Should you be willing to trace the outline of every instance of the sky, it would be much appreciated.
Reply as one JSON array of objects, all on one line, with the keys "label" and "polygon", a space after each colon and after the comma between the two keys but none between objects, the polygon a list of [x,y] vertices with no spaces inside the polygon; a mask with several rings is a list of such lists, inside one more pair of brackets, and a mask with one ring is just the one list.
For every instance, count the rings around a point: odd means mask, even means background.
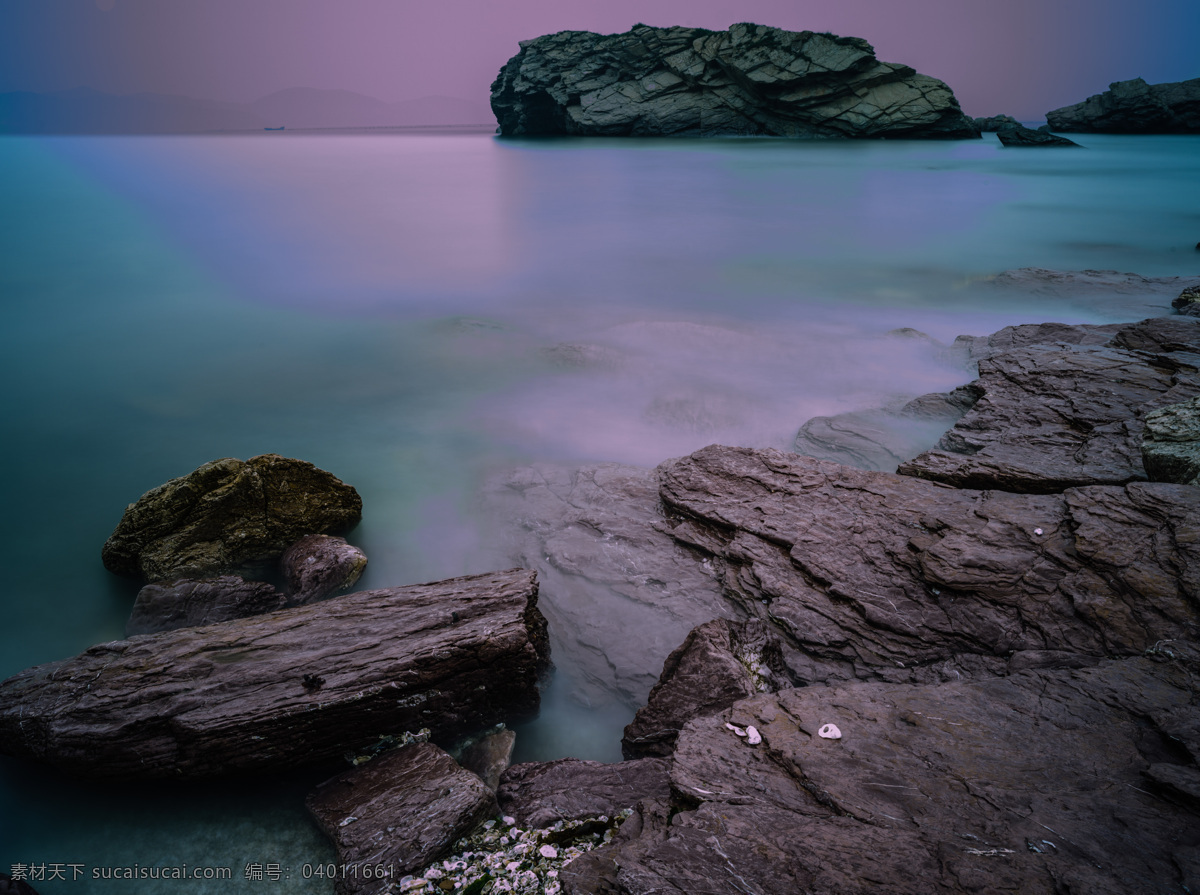
[{"label": "sky", "polygon": [[1011,114],[1027,120],[1104,90],[1111,81],[1142,77],[1152,83],[1200,77],[1200,3],[1195,0],[723,0],[5,0],[0,5],[0,91],[52,91],[84,86],[111,93],[157,92],[244,103],[290,86],[350,90],[390,102],[439,94],[486,102],[491,81],[522,40],[565,29],[621,33],[637,22],[723,29],[736,22],[751,21],[792,30],[826,31],[868,39],[882,60],[906,64],[949,83],[968,115]]}]

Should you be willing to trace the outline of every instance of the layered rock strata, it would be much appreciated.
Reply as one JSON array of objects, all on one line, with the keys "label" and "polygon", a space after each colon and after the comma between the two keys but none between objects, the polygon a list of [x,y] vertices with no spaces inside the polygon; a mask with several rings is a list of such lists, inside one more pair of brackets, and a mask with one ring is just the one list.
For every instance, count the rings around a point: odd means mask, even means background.
[{"label": "layered rock strata", "polygon": [[324,470],[304,461],[268,454],[245,461],[229,458],[209,462],[185,476],[167,482],[147,492],[128,508],[101,551],[105,567],[117,574],[142,577],[151,581],[187,577],[204,577],[236,571],[249,563],[277,559],[283,551],[304,535],[347,529],[361,520],[362,500],[354,489]]},{"label": "layered rock strata", "polygon": [[460,767],[447,753],[431,743],[413,743],[376,757],[362,766],[343,773],[321,784],[306,800],[306,807],[336,848],[339,869],[334,887],[338,895],[379,895],[391,892],[403,876],[448,854],[457,840],[497,813],[495,794],[474,774]]},{"label": "layered rock strata", "polygon": [[1046,119],[1054,131],[1126,133],[1200,133],[1200,78],[1185,81],[1150,85],[1140,78],[1112,83],[1105,93],[1094,95],[1082,102],[1047,112]]},{"label": "layered rock strata", "polygon": [[648,758],[611,764],[569,758],[543,763],[516,764],[503,773],[497,795],[501,809],[516,818],[519,824],[534,827],[548,827],[560,821],[581,821],[603,816],[611,818],[645,798],[667,798],[669,794],[668,781],[669,763],[662,758]]},{"label": "layered rock strata", "polygon": [[1049,493],[1088,484],[1119,484],[1146,479],[1141,457],[1142,421],[1150,411],[1200,394],[1200,320],[1184,317],[1153,318],[1118,330],[1105,345],[1039,344],[993,354],[979,361],[979,378],[966,387],[978,396],[974,404],[939,441],[936,447],[899,466],[900,473],[969,488],[991,488],[1030,493]]},{"label": "layered rock strata", "polygon": [[909,477],[867,472],[782,452],[713,446],[661,466],[663,504],[676,521],[672,536],[707,555],[721,573],[724,592],[749,614],[773,622],[800,651],[785,655],[794,679],[807,683],[856,678],[923,683],[1044,665],[1090,663],[1101,657],[1137,654],[1163,639],[1195,637],[1200,619],[1200,544],[1193,534],[1200,525],[1200,496],[1192,486],[1152,483],[1076,488],[1048,496],[965,490]]},{"label": "layered rock strata", "polygon": [[34,667],[0,683],[0,751],[50,763],[75,775],[112,778],[207,777],[260,769],[276,770],[326,762],[349,751],[365,749],[383,736],[429,728],[437,742],[447,742],[538,707],[537,680],[548,664],[547,624],[537,608],[536,575],[517,569],[428,584],[355,593],[314,604],[198,628],[189,628],[98,645],[71,659]]},{"label": "layered rock strata", "polygon": [[863,39],[808,31],[792,32],[754,24],[738,24],[719,32],[684,27],[656,28],[638,24],[628,33],[609,35],[570,30],[521,42],[521,51],[504,65],[492,87],[492,106],[502,135],[674,136],[691,135],[765,135],[798,138],[977,138],[980,131],[962,112],[950,87],[909,67],[876,60],[872,46]]},{"label": "layered rock strata", "polygon": [[1185,402],[1164,407],[1147,415],[1142,446],[1142,458],[1149,478],[1154,481],[1176,482],[1200,487],[1200,396]]}]

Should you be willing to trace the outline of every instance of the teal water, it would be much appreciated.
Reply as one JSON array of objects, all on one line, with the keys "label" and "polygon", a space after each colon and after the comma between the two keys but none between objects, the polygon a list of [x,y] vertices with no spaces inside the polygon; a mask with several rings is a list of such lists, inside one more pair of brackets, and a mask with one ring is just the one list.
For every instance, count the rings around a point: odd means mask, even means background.
[{"label": "teal water", "polygon": [[[0,366],[6,386],[2,536],[7,583],[0,595],[0,677],[120,636],[136,586],[105,573],[98,551],[126,505],[149,488],[217,457],[276,452],[310,460],[359,488],[365,519],[352,538],[371,558],[362,587],[379,587],[487,570],[503,561],[474,506],[480,482],[491,472],[535,460],[653,464],[715,441],[786,448],[805,419],[953,386],[971,377],[921,344],[885,338],[892,327],[912,326],[942,340],[1032,321],[1105,322],[1143,315],[1136,295],[1062,300],[997,292],[986,279],[1008,268],[1114,269],[1156,276],[1200,274],[1200,138],[1083,136],[1080,151],[1003,150],[992,136],[978,142],[819,144],[734,140],[500,142],[489,136],[260,136],[0,138]],[[299,879],[299,866],[330,856],[299,808],[306,778],[253,787],[149,788],[82,785],[10,761],[0,762],[0,870],[13,863],[219,866],[233,868],[233,882],[45,880],[40,892],[331,891],[324,881]],[[523,756],[618,758],[619,731],[632,705],[575,706],[560,687],[521,747]],[[552,348],[585,343],[621,362],[565,367]],[[294,867],[288,883],[242,879],[248,861]],[[570,655],[555,658],[568,680]]]}]

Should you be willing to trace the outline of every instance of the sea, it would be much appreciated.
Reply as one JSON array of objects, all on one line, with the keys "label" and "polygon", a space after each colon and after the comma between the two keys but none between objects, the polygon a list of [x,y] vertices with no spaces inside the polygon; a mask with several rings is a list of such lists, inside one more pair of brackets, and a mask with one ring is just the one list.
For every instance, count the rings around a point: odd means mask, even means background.
[{"label": "sea", "polygon": [[[881,407],[971,380],[973,372],[939,345],[1025,321],[1108,323],[1170,312],[1169,299],[1116,291],[1063,294],[998,287],[995,276],[1010,269],[1111,270],[1157,277],[1200,275],[1200,136],[1077,135],[1081,149],[1006,149],[991,134],[974,141],[797,142],[769,139],[500,139],[489,133],[342,132],[231,135],[0,137],[0,368],[3,386],[0,678],[120,637],[138,585],[104,570],[99,551],[127,505],[150,488],[214,459],[274,452],[311,461],[356,487],[364,499],[363,523],[349,536],[370,558],[360,589],[422,582],[504,567],[502,526],[479,508],[487,480],[529,463],[654,465],[714,442],[787,449],[809,417]],[[325,869],[334,853],[302,809],[312,775],[221,784],[100,784],[68,779],[49,769],[5,758],[0,761],[0,871],[25,874],[40,893],[332,893]],[[637,705],[573,701],[569,686],[575,656],[558,650],[541,717],[519,728],[517,758],[619,760],[619,734]],[[547,605],[566,598],[543,587]],[[930,338],[898,338],[905,327]]]}]

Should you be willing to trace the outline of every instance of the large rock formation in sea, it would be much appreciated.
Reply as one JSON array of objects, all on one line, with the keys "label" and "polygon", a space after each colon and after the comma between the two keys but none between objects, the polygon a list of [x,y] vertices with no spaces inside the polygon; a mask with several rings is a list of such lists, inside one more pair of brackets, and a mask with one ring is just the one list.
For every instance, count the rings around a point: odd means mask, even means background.
[{"label": "large rock formation in sea", "polygon": [[707,135],[765,135],[802,138],[975,138],[980,133],[946,84],[903,65],[878,61],[870,44],[862,39],[808,31],[792,32],[755,24],[735,24],[727,32],[683,27],[655,28],[640,24],[624,34],[608,35],[570,30],[521,42],[521,51],[504,65],[492,87],[492,106],[503,136],[566,134],[604,136]]},{"label": "large rock formation in sea", "polygon": [[1140,78],[1110,84],[1109,91],[1089,97],[1085,101],[1048,112],[1046,116],[1050,128],[1055,131],[1127,133],[1200,133],[1200,78],[1179,82],[1150,85]]},{"label": "large rock formation in sea", "polygon": [[204,626],[144,635],[94,646],[76,657],[31,668],[0,683],[0,752],[45,761],[76,775],[125,779],[207,777],[257,770],[276,770],[327,762],[347,752],[369,748],[384,737],[429,727],[434,741],[447,744],[510,717],[534,712],[539,704],[537,681],[549,663],[545,620],[538,611],[536,575],[517,569],[427,584],[354,593],[295,608]]}]

